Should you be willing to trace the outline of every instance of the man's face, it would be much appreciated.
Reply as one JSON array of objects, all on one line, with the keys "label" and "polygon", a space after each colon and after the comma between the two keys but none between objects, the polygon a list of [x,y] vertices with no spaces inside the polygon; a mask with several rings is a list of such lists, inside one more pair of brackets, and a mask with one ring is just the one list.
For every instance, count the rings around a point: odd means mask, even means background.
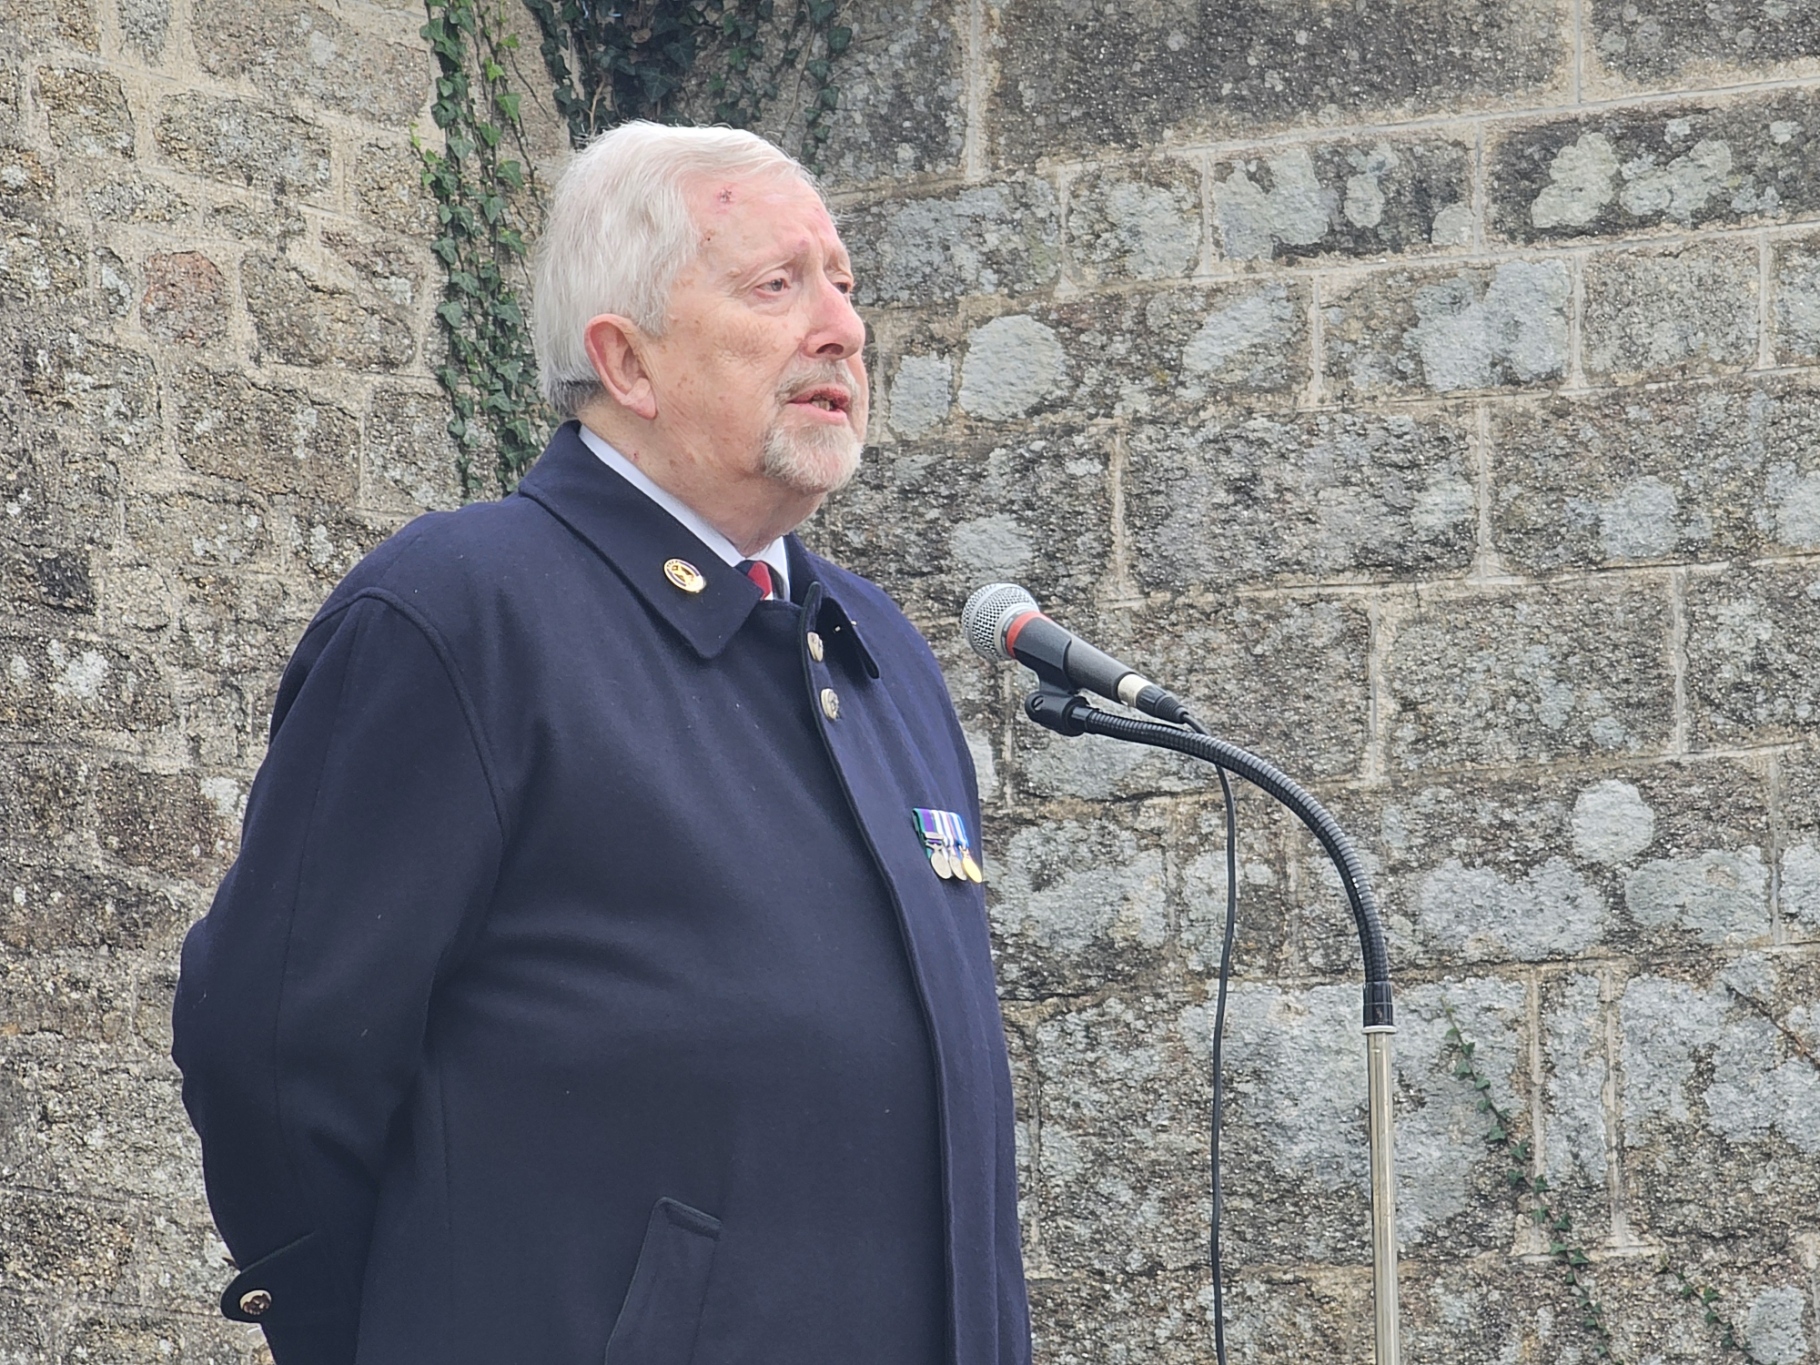
[{"label": "man's face", "polygon": [[651,344],[649,360],[660,416],[692,459],[713,476],[735,481],[761,475],[803,495],[821,495],[843,486],[857,468],[868,412],[868,385],[863,359],[864,325],[851,305],[852,275],[848,255],[817,193],[794,178],[782,174],[742,180],[702,179],[688,196],[705,241],[699,256],[679,274],[670,297],[666,333]]}]

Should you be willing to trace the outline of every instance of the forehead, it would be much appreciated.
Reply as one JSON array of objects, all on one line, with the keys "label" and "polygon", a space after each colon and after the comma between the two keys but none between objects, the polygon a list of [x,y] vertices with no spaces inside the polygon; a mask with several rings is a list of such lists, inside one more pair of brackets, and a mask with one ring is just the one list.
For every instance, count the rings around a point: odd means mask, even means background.
[{"label": "forehead", "polygon": [[686,188],[686,199],[702,232],[704,256],[725,257],[782,252],[791,255],[814,250],[844,262],[848,254],[824,202],[814,189],[796,176],[783,171],[743,177],[700,177]]}]

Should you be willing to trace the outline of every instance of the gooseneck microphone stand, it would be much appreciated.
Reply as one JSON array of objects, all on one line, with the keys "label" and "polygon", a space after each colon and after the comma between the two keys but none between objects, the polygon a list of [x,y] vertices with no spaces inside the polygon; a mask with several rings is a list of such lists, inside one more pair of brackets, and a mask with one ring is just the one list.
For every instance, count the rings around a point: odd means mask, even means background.
[{"label": "gooseneck microphone stand", "polygon": [[[1025,711],[1032,720],[1068,738],[1088,734],[1161,748],[1198,758],[1222,770],[1246,779],[1292,811],[1320,842],[1337,869],[1357,927],[1364,964],[1364,1017],[1368,1078],[1368,1123],[1376,1365],[1401,1365],[1395,1225],[1391,1042],[1394,1027],[1391,985],[1382,928],[1366,875],[1347,836],[1320,803],[1274,765],[1207,732],[1184,711],[1181,726],[1112,713],[1095,706],[1069,686],[1069,679],[1033,663],[1042,685],[1026,698]],[[1216,1159],[1214,1217],[1216,1336],[1224,1365],[1223,1328],[1219,1321],[1218,1176]],[[1228,789],[1229,897],[1235,893],[1230,794]],[[1220,1075],[1213,1076],[1217,1152]]]}]

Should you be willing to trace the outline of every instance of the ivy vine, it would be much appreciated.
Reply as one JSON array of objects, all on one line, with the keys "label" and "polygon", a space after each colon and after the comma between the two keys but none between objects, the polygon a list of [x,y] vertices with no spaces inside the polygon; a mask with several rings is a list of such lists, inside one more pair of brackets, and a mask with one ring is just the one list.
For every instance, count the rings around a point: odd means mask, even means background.
[{"label": "ivy vine", "polygon": [[[1512,1117],[1490,1098],[1491,1080],[1478,1070],[1473,1059],[1477,1045],[1463,1034],[1451,1005],[1444,1001],[1442,1007],[1450,1026],[1444,1037],[1455,1060],[1453,1073],[1478,1093],[1478,1110],[1490,1117],[1492,1125],[1483,1140],[1506,1158],[1506,1183],[1548,1238],[1548,1252],[1560,1266],[1581,1314],[1580,1322],[1592,1338],[1594,1352],[1598,1359],[1616,1360],[1602,1308],[1594,1298],[1583,1271],[1592,1263],[1585,1250],[1571,1239],[1572,1219],[1564,1212],[1557,1212],[1548,1201],[1549,1187],[1545,1177],[1530,1174],[1531,1143],[1516,1136]],[[1665,1255],[1657,1262],[1657,1273],[1673,1279],[1677,1296],[1702,1308],[1704,1325],[1713,1330],[1720,1348],[1757,1365],[1757,1359],[1719,1308],[1722,1292],[1708,1284],[1699,1284]],[[1774,1021],[1766,1005],[1729,988]],[[1803,1054],[1814,1060],[1804,1047]]]},{"label": "ivy vine", "polygon": [[1491,1098],[1491,1080],[1477,1069],[1474,1059],[1476,1044],[1464,1036],[1451,1005],[1443,1001],[1442,1007],[1450,1026],[1445,1036],[1454,1061],[1453,1073],[1478,1093],[1477,1108],[1492,1120],[1483,1142],[1504,1158],[1506,1184],[1547,1239],[1547,1247],[1575,1301],[1581,1326],[1589,1336],[1594,1355],[1601,1360],[1614,1360],[1612,1340],[1602,1307],[1595,1299],[1585,1273],[1591,1262],[1584,1248],[1574,1240],[1571,1216],[1549,1203],[1550,1188],[1546,1176],[1531,1173],[1531,1144],[1517,1135],[1513,1117]]},{"label": "ivy vine", "polygon": [[839,22],[837,0],[795,0],[780,7],[777,0],[625,0],[615,9],[593,0],[524,0],[542,33],[541,54],[572,142],[578,147],[602,130],[636,117],[661,122],[689,121],[689,114],[737,128],[757,128],[788,82],[787,111],[802,118],[801,156],[812,165],[829,136],[839,97],[833,81],[834,61],[851,46],[852,28]]},{"label": "ivy vine", "polygon": [[1748,1361],[1755,1362],[1756,1358],[1738,1336],[1733,1326],[1719,1310],[1718,1305],[1723,1296],[1720,1291],[1709,1285],[1698,1284],[1664,1255],[1658,1263],[1658,1273],[1674,1278],[1677,1295],[1684,1300],[1695,1303],[1703,1309],[1702,1323],[1714,1331],[1721,1349],[1741,1355]]},{"label": "ivy vine", "polygon": [[493,488],[507,493],[539,454],[550,423],[537,391],[535,358],[521,297],[526,281],[526,219],[536,212],[535,188],[524,146],[519,93],[511,87],[509,59],[518,38],[506,30],[503,0],[426,0],[428,21],[421,31],[439,66],[432,116],[445,138],[440,152],[415,141],[424,183],[437,201],[438,233],[432,245],[445,268],[445,284],[437,312],[449,351],[437,374],[454,411],[447,428],[456,445],[457,468],[464,500],[486,495],[490,483],[478,465],[490,450]]}]

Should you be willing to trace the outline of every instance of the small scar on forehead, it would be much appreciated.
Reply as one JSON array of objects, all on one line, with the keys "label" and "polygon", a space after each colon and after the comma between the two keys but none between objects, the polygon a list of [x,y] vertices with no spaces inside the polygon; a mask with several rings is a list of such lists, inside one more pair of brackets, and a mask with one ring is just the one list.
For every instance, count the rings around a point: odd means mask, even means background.
[{"label": "small scar on forehead", "polygon": [[716,196],[717,202],[724,205],[733,203],[735,199],[734,189],[730,186],[723,186]]}]

